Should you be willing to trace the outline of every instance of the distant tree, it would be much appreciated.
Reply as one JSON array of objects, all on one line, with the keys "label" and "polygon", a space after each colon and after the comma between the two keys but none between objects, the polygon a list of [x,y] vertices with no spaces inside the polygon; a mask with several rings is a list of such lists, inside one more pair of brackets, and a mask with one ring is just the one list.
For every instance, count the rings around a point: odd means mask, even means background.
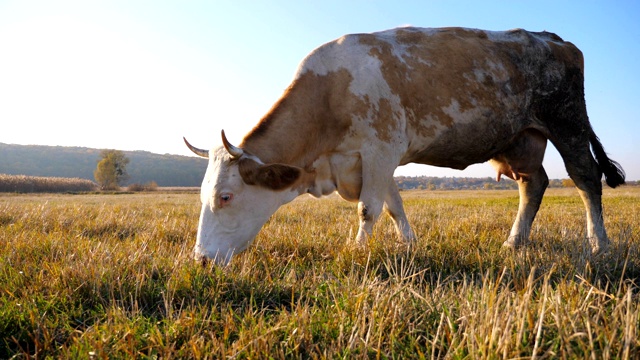
[{"label": "distant tree", "polygon": [[561,182],[563,187],[575,187],[575,184],[573,180],[571,179],[562,179],[562,181]]},{"label": "distant tree", "polygon": [[103,150],[100,155],[100,159],[97,164],[96,170],[94,172],[94,177],[102,190],[117,190],[129,177],[126,170],[126,167],[129,162],[129,160],[122,151],[114,150]]}]

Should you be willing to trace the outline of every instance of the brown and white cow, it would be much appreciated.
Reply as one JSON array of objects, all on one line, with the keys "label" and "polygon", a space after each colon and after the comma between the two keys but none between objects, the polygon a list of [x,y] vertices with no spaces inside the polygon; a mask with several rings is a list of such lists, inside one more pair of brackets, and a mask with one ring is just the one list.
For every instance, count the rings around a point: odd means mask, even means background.
[{"label": "brown and white cow", "polygon": [[188,145],[196,154],[210,158],[201,193],[202,206],[195,250],[196,258],[211,258],[223,264],[249,245],[268,218],[282,205],[305,193],[318,197],[337,191],[346,200],[357,202],[360,225],[356,240],[363,243],[383,209],[392,217],[400,237],[411,241],[415,236],[407,220],[393,174],[398,165],[417,163],[460,169],[489,160],[499,173],[519,182],[520,203],[515,222],[504,245],[514,247],[526,242],[548,181],[542,162],[547,140],[557,148],[585,204],[587,216],[587,235],[594,253],[609,244],[603,223],[601,199],[603,172],[610,187],[624,184],[624,173],[618,164],[607,157],[588,120],[583,91],[583,56],[576,46],[549,32],[530,32],[519,29],[503,32],[458,28],[427,29],[406,27],[376,33],[347,35],[317,48],[301,63],[292,83],[281,98],[237,147],[230,144],[222,133],[223,146],[207,151]]}]

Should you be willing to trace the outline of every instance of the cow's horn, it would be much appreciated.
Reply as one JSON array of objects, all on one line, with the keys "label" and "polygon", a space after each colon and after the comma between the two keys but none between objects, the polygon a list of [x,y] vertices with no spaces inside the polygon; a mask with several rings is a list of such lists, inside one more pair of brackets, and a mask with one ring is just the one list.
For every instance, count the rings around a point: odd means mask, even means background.
[{"label": "cow's horn", "polygon": [[221,133],[223,144],[225,148],[233,158],[240,158],[243,154],[244,153],[242,149],[230,144],[225,135],[225,133],[223,129]]},{"label": "cow's horn", "polygon": [[193,146],[187,141],[185,137],[183,137],[183,139],[185,143],[190,150],[197,155],[202,157],[207,158],[209,157],[209,152],[206,150],[200,149]]}]

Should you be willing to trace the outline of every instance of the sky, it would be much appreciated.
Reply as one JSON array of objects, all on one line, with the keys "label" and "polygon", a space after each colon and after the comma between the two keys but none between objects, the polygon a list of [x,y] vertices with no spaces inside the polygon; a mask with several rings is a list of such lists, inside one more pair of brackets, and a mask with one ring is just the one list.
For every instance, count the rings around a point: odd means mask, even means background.
[{"label": "sky", "polygon": [[[581,48],[585,58],[585,95],[591,123],[610,156],[622,164],[629,180],[640,180],[640,1],[492,1],[363,1],[332,0],[316,1],[85,1],[60,1],[0,0],[0,142],[14,144],[55,145],[149,151],[164,154],[192,155],[182,142],[183,135],[198,147],[209,148],[220,143],[220,130],[224,129],[230,141],[237,145],[271,107],[291,81],[299,63],[315,47],[349,33],[366,33],[407,25],[426,27],[459,26],[492,30],[524,29],[553,32]],[[420,165],[409,165],[398,168],[395,175],[410,175],[480,177],[496,175],[489,164],[478,164],[463,171]],[[550,178],[567,178],[560,156],[550,144],[543,163]]]}]

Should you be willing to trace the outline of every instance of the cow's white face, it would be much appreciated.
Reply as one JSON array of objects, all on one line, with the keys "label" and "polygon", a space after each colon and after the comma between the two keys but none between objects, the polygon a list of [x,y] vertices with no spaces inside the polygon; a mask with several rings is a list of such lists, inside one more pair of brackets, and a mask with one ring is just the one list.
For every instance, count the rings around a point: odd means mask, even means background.
[{"label": "cow's white face", "polygon": [[[209,163],[201,188],[201,199],[202,205],[194,254],[196,259],[211,259],[220,264],[227,264],[233,256],[249,246],[263,225],[280,206],[292,200],[299,194],[292,185],[296,183],[300,175],[300,169],[279,164],[263,165],[256,157],[246,154],[234,158],[224,146],[208,151]],[[199,150],[199,156],[208,152]]]}]

